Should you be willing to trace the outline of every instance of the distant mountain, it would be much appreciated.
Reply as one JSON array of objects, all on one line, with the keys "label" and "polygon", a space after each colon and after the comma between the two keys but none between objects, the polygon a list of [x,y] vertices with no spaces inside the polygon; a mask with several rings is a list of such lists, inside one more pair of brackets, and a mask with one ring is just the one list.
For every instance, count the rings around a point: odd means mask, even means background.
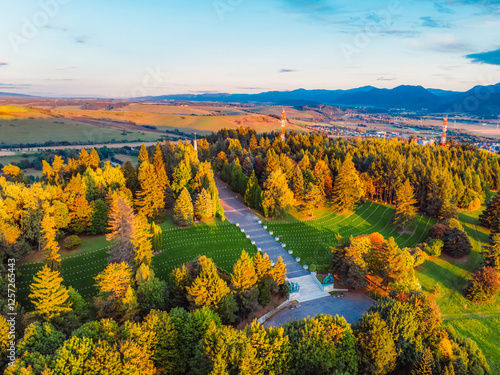
[{"label": "distant mountain", "polygon": [[30,95],[14,93],[0,92],[0,97],[32,97],[34,96]]},{"label": "distant mountain", "polygon": [[495,85],[481,86],[477,86],[460,95],[459,97],[455,99],[443,104],[439,109],[440,112],[453,113],[469,113],[481,116],[496,116],[500,115],[500,83]]},{"label": "distant mountain", "polygon": [[439,112],[455,112],[491,116],[500,115],[500,84],[488,86],[477,86],[466,92],[460,92],[435,89],[427,89],[421,86],[412,86],[404,85],[389,89],[381,89],[369,86],[346,90],[313,90],[299,89],[291,91],[272,91],[255,94],[239,94],[217,93],[176,95],[136,98],[142,100],[205,101],[227,103],[254,103],[296,106],[313,106],[321,104],[345,107],[363,107],[388,110],[389,109],[402,109],[416,111]]}]

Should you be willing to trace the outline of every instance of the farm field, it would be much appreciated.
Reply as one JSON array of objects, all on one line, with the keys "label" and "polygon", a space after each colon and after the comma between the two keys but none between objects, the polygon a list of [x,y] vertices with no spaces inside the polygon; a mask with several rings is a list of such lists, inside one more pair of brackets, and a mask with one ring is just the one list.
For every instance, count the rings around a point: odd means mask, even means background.
[{"label": "farm field", "polygon": [[[153,257],[153,268],[160,279],[166,280],[172,269],[194,259],[199,255],[205,255],[213,259],[218,266],[230,272],[234,263],[239,257],[243,248],[252,256],[257,250],[239,229],[228,222],[222,222],[218,219],[213,219],[206,222],[195,223],[192,227],[183,229],[177,227],[170,219],[160,225],[163,231],[163,251]],[[65,285],[74,287],[87,299],[97,294],[94,285],[94,277],[107,266],[107,252],[109,244],[104,235],[94,237],[83,237],[80,251],[74,252],[62,251],[62,275],[65,281]],[[32,281],[34,275],[44,266],[36,260],[34,256],[30,256],[25,263],[19,266],[19,270],[22,275],[18,281],[19,299],[22,305],[28,310],[32,308],[27,298],[29,291],[29,285]]]},{"label": "farm field", "polygon": [[[88,110],[56,110],[54,112],[63,117],[85,117],[115,121],[128,122],[143,125],[155,126],[160,130],[164,131],[176,129],[181,129],[185,132],[190,133],[197,132],[203,134],[207,134],[217,131],[222,128],[236,128],[240,126],[253,128],[258,132],[268,132],[280,129],[280,122],[275,118],[260,114],[246,114],[234,109],[222,115],[193,115],[198,111],[191,111],[192,115],[184,115],[169,113],[162,113],[160,108],[157,112],[151,112],[151,107],[146,107],[147,112],[135,112],[122,110],[118,111]],[[291,125],[287,128],[291,130],[304,131],[305,129],[295,125]],[[131,107],[140,110],[142,106],[137,107]]]},{"label": "farm field", "polygon": [[380,232],[385,238],[393,237],[400,247],[411,247],[425,239],[428,231],[435,221],[423,216],[417,216],[416,225],[404,234],[395,230],[391,224],[390,220],[393,214],[393,208],[383,204],[367,201],[354,211],[339,215],[325,208],[317,213],[315,218],[304,221],[300,220],[301,214],[293,210],[289,215],[278,221],[274,220],[265,222],[269,230],[273,231],[273,235],[281,237],[281,242],[286,244],[286,248],[293,251],[293,257],[301,257],[301,264],[317,264],[322,270],[329,264],[331,251],[331,247],[338,244],[337,235],[341,235],[345,239],[354,236],[376,232]]},{"label": "farm field", "polygon": [[80,142],[84,143],[107,142],[114,140],[126,142],[139,141],[154,141],[162,136],[162,134],[144,131],[131,131],[127,130],[125,135],[124,130],[106,128],[102,129],[97,126],[63,118],[53,118],[15,119],[7,120],[0,116],[0,148],[4,144],[19,144],[42,143],[53,141],[56,142]]}]

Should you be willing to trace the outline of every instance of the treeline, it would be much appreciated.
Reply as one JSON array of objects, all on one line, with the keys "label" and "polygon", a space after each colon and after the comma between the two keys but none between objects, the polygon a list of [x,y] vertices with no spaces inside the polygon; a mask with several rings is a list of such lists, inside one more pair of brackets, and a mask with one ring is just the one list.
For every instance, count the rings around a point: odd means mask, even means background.
[{"label": "treeline", "polygon": [[[422,147],[412,143],[403,143],[393,140],[368,139],[353,141],[329,138],[320,134],[300,134],[293,131],[288,133],[284,143],[277,133],[257,134],[252,129],[240,128],[236,130],[223,129],[207,138],[208,144],[201,154],[214,158],[214,169],[220,172],[223,179],[230,184],[234,191],[245,194],[250,178],[253,172],[264,194],[259,203],[265,201],[267,188],[271,174],[279,169],[285,175],[288,187],[294,192],[296,198],[301,198],[307,189],[319,190],[321,199],[334,200],[343,192],[334,192],[336,181],[346,160],[351,158],[360,182],[360,196],[392,204],[396,202],[396,191],[406,180],[410,182],[419,212],[444,220],[455,217],[457,208],[475,210],[492,197],[490,191],[500,189],[500,168],[497,156],[486,151],[472,148],[467,145],[455,144],[447,147],[429,146]],[[288,192],[281,192],[280,200]],[[270,215],[277,213],[271,210]]]},{"label": "treeline", "polygon": [[378,302],[352,327],[343,318],[323,315],[288,323],[278,328],[265,328],[255,322],[240,331],[223,324],[218,314],[206,307],[189,312],[181,308],[175,308],[168,311],[152,310],[140,322],[128,321],[119,324],[111,318],[88,322],[66,333],[50,322],[37,322],[30,325],[18,343],[18,359],[13,367],[7,367],[5,374],[177,374],[339,374],[427,374],[448,375],[489,374],[490,370],[484,356],[473,341],[461,338],[451,329],[443,325],[437,308],[431,300],[418,293],[402,293]]},{"label": "treeline", "polygon": [[[75,159],[79,159],[80,150],[76,149],[59,149],[55,150],[45,150],[32,155],[26,153],[22,154],[23,159],[13,165],[17,166],[22,170],[30,168],[41,171],[43,168],[43,162],[44,160],[51,164],[52,164],[56,156],[61,156],[64,162],[71,158]],[[133,149],[127,145],[119,149],[105,147],[95,148],[100,160],[109,159],[113,162],[122,163],[114,155],[124,155],[139,156],[139,149]],[[5,165],[0,162],[0,169],[2,169]],[[28,183],[30,181],[26,180],[24,181]],[[32,160],[28,159],[33,156]]]},{"label": "treeline", "polygon": [[[137,167],[128,161],[122,166],[113,166],[110,162],[102,163],[100,154],[93,148],[90,153],[83,148],[77,157],[54,155],[51,163],[42,160],[43,180],[29,185],[19,167],[12,165],[3,166],[3,174],[0,178],[0,253],[3,258],[7,256],[19,259],[36,248],[41,249],[47,245],[43,233],[48,231],[49,222],[55,233],[55,240],[59,240],[66,235],[86,233],[93,235],[108,233],[110,208],[114,197],[120,196],[135,210],[142,216],[150,220],[161,221],[165,219],[165,209],[174,208],[174,217],[179,225],[190,225],[196,217],[206,219],[217,215],[223,218],[223,210],[219,200],[213,172],[209,162],[200,162],[192,144],[179,142],[176,144],[168,143],[147,149],[143,146],[139,153],[139,163]],[[108,149],[103,149],[101,155],[110,155]],[[176,203],[179,196],[183,196],[178,208]]]}]

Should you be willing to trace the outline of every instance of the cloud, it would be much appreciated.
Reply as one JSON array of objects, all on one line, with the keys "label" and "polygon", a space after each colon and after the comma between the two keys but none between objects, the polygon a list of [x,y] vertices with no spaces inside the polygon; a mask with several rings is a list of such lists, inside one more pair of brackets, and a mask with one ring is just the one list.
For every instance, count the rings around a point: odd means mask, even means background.
[{"label": "cloud", "polygon": [[20,89],[27,88],[33,86],[30,84],[10,84],[0,83],[0,88],[3,89]]},{"label": "cloud", "polygon": [[474,47],[466,43],[457,40],[455,36],[451,34],[434,34],[428,34],[423,38],[419,40],[414,40],[410,43],[415,47],[439,52],[461,52],[470,51]]},{"label": "cloud", "polygon": [[465,57],[469,59],[474,63],[478,63],[496,65],[500,65],[500,48],[496,50],[479,53],[466,55]]},{"label": "cloud", "polygon": [[396,30],[382,30],[377,32],[384,35],[390,35],[405,36],[409,37],[410,36],[416,36],[421,34],[420,32],[413,30],[400,30],[394,29]]},{"label": "cloud", "polygon": [[6,62],[0,62],[0,66],[5,66],[10,65]]},{"label": "cloud", "polygon": [[447,14],[451,14],[456,13],[452,9],[445,6],[441,4],[436,2],[435,4],[434,2],[434,6],[437,11],[441,13]]},{"label": "cloud", "polygon": [[68,31],[68,29],[63,27],[60,27],[51,25],[48,25],[44,26],[45,28],[59,31],[66,32]]},{"label": "cloud", "polygon": [[435,18],[428,16],[427,16],[419,18],[422,20],[422,25],[420,25],[424,27],[437,28],[449,28],[450,26],[450,24],[444,23],[441,21],[435,19]]},{"label": "cloud", "polygon": [[88,39],[88,38],[84,36],[79,36],[75,38],[75,43],[80,44],[86,44]]},{"label": "cloud", "polygon": [[265,88],[259,87],[237,87],[237,89],[244,90],[265,90]]},{"label": "cloud", "polygon": [[281,69],[280,68],[279,73],[288,73],[295,72],[298,70],[290,69]]},{"label": "cloud", "polygon": [[375,80],[380,81],[392,81],[396,79],[397,78],[391,77],[392,78],[384,77],[380,77]]}]

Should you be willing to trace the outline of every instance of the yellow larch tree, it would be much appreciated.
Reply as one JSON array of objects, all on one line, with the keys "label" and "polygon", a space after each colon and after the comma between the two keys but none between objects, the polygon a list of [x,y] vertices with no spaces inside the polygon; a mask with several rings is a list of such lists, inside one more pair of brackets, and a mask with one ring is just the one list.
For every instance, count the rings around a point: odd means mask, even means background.
[{"label": "yellow larch tree", "polygon": [[99,167],[100,165],[100,158],[95,148],[92,148],[90,155],[90,166],[95,169]]},{"label": "yellow larch tree", "polygon": [[193,282],[191,286],[187,287],[187,290],[189,298],[194,304],[201,307],[206,306],[217,308],[222,299],[230,293],[230,289],[226,282],[218,275],[218,271],[216,266],[212,259],[208,258],[205,256],[198,257],[198,263],[201,270],[199,274]]},{"label": "yellow larch tree", "polygon": [[271,264],[272,262],[267,254],[262,254],[261,252],[257,252],[253,259],[255,270],[257,277],[260,281],[263,277],[271,273]]},{"label": "yellow larch tree", "polygon": [[91,166],[91,158],[88,152],[85,148],[82,148],[79,155],[79,164],[85,168],[83,168],[84,170]]},{"label": "yellow larch tree", "polygon": [[133,242],[135,249],[135,267],[139,267],[144,264],[151,267],[151,262],[153,254],[153,249],[151,240],[153,236],[151,233],[151,226],[143,215],[138,215],[135,220],[135,231],[134,235]]},{"label": "yellow larch tree", "polygon": [[141,146],[139,155],[138,160],[139,158],[139,165],[144,162],[147,161],[149,161],[149,155],[147,150],[144,144],[144,142]]},{"label": "yellow larch tree", "polygon": [[56,240],[56,236],[57,228],[54,216],[54,207],[47,202],[45,202],[43,210],[44,214],[43,218],[41,222],[41,231],[43,235],[43,251],[45,259],[46,264],[50,266],[51,270],[60,269],[60,265],[61,259],[59,252],[59,246]]},{"label": "yellow larch tree", "polygon": [[2,170],[5,176],[10,176],[14,178],[17,178],[21,176],[22,174],[21,169],[18,167],[11,164],[8,164],[2,168]]},{"label": "yellow larch tree", "polygon": [[137,193],[137,198],[135,202],[140,214],[151,218],[157,215],[165,206],[165,189],[158,185],[154,166],[147,161],[143,161],[139,168],[138,178],[141,188]]},{"label": "yellow larch tree", "polygon": [[63,280],[58,271],[52,271],[45,265],[33,278],[34,282],[30,286],[31,293],[28,296],[35,307],[35,314],[40,315],[48,321],[64,312],[72,311],[68,300],[69,296],[67,288],[62,285]]},{"label": "yellow larch tree", "polygon": [[95,286],[98,288],[99,292],[105,294],[110,293],[115,299],[122,299],[128,289],[132,284],[132,271],[128,264],[124,262],[119,263],[111,263],[100,273],[94,278],[96,282]]},{"label": "yellow larch tree", "polygon": [[233,268],[233,273],[231,276],[231,282],[235,289],[241,292],[244,292],[249,289],[256,284],[258,280],[254,264],[252,260],[249,256],[247,252],[243,250],[240,259],[238,259]]},{"label": "yellow larch tree", "polygon": [[286,277],[286,266],[283,261],[282,257],[280,256],[277,261],[273,269],[272,274],[273,278],[276,282],[278,285],[282,285],[285,281]]}]

